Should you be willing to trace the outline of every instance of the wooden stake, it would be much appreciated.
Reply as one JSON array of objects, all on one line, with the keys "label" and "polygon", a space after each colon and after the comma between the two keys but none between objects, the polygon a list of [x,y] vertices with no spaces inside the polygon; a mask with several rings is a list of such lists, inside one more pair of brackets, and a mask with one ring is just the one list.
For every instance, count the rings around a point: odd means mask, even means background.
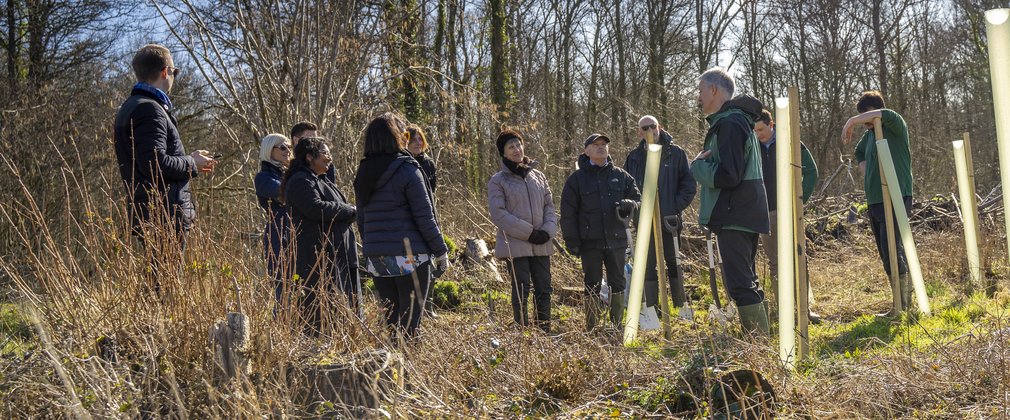
[{"label": "wooden stake", "polygon": [[799,334],[799,348],[798,361],[804,360],[807,356],[809,349],[809,336],[808,332],[809,320],[809,294],[808,289],[809,281],[806,267],[805,226],[803,218],[802,185],[802,164],[798,89],[794,87],[788,88],[790,112],[789,124],[792,150],[791,159],[792,172],[787,175],[792,176],[794,184],[793,211],[794,220],[793,239],[795,243],[793,249],[795,262],[794,266],[796,283],[797,304],[796,308]]}]

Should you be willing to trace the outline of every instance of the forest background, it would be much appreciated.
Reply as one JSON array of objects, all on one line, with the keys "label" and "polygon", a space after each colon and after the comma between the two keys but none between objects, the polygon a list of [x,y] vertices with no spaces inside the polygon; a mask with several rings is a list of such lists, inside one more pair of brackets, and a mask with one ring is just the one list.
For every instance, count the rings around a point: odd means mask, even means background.
[{"label": "forest background", "polygon": [[[315,121],[334,144],[339,183],[349,187],[361,151],[360,130],[371,116],[395,109],[426,130],[446,188],[439,193],[441,202],[482,202],[485,182],[499,167],[492,139],[502,127],[518,128],[529,139],[528,154],[538,160],[558,193],[588,133],[606,133],[616,140],[610,150],[619,164],[638,141],[633,130],[640,115],[653,114],[691,157],[699,151],[705,123],[697,105],[697,75],[716,64],[733,70],[739,91],[756,97],[770,107],[789,85],[799,87],[802,136],[823,172],[822,181],[852,157],[852,147],[840,144],[840,130],[861,90],[877,89],[884,93],[888,106],[903,115],[910,128],[916,189],[920,197],[952,191],[955,181],[949,142],[968,132],[974,140],[979,193],[987,192],[998,183],[996,160],[980,158],[996,154],[983,11],[1003,4],[996,1],[853,0],[849,1],[578,1],[266,1],[145,3],[85,0],[65,2],[8,1],[0,25],[0,56],[4,77],[0,87],[0,137],[5,155],[47,208],[62,209],[66,195],[51,190],[52,160],[40,157],[77,148],[90,171],[107,178],[114,175],[110,120],[134,81],[128,62],[138,46],[151,42],[169,45],[183,73],[173,93],[186,148],[215,150],[227,156],[215,175],[194,185],[201,196],[217,188],[234,203],[216,206],[200,205],[201,212],[229,212],[242,202],[244,217],[257,218],[250,180],[257,168],[258,139],[271,132],[285,133],[296,120]],[[857,170],[848,169],[824,194],[858,191],[861,184]],[[4,255],[12,255],[10,235],[0,231]],[[15,186],[4,181],[1,193],[7,197]]]}]

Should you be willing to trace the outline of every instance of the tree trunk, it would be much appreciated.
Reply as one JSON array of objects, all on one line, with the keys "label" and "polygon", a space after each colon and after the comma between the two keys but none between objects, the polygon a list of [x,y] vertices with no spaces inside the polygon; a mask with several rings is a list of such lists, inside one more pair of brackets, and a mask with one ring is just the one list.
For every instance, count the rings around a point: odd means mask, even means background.
[{"label": "tree trunk", "polygon": [[17,7],[17,0],[8,0],[6,6],[7,32],[7,43],[6,47],[7,61],[7,71],[9,90],[8,94],[13,98],[17,97],[18,78],[17,59],[19,55],[19,44],[17,40],[17,33],[16,29],[18,24],[16,11]]},{"label": "tree trunk", "polygon": [[507,22],[505,11],[505,0],[489,0],[490,28],[491,72],[490,78],[492,102],[496,105],[498,117],[501,121],[506,121],[508,117],[509,87],[508,70],[506,26]]}]

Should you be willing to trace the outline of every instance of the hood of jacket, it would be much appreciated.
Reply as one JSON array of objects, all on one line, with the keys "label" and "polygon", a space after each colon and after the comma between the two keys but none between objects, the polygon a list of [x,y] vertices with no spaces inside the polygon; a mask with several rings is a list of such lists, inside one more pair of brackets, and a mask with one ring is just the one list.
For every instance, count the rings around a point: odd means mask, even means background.
[{"label": "hood of jacket", "polygon": [[760,101],[753,97],[745,94],[741,94],[727,101],[720,110],[719,113],[732,109],[738,109],[748,116],[753,121],[757,121],[760,117],[764,106]]}]

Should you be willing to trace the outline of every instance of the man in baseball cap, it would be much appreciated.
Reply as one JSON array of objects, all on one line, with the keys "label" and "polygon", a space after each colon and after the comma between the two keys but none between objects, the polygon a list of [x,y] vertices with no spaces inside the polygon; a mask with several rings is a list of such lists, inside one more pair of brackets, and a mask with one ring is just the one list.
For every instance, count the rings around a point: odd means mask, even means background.
[{"label": "man in baseball cap", "polygon": [[561,223],[565,244],[570,253],[581,257],[586,297],[585,303],[587,330],[595,329],[599,315],[603,308],[599,297],[604,265],[607,273],[607,282],[611,289],[609,314],[611,322],[619,327],[624,314],[625,281],[624,276],[625,253],[628,243],[623,220],[631,216],[641,198],[633,177],[622,169],[614,165],[609,153],[610,140],[607,136],[593,133],[584,142],[584,153],[578,157],[578,169],[568,177],[563,189],[561,203]]}]

